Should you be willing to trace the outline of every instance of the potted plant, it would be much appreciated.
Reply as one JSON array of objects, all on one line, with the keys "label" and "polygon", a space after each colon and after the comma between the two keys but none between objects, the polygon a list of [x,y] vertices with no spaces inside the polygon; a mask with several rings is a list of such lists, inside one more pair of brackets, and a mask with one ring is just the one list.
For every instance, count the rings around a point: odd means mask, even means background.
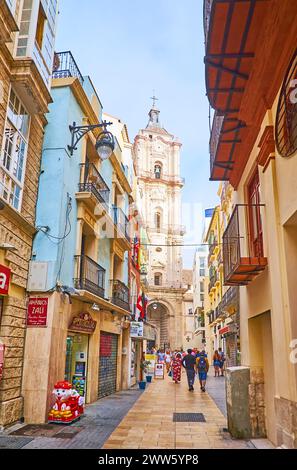
[{"label": "potted plant", "polygon": [[145,389],[146,383],[147,382],[151,382],[152,377],[153,376],[149,375],[149,369],[148,369],[151,364],[151,362],[146,360],[143,360],[140,365],[140,367],[142,371],[142,376],[144,372],[146,375],[146,381],[143,380],[139,382],[139,388],[144,389]]}]

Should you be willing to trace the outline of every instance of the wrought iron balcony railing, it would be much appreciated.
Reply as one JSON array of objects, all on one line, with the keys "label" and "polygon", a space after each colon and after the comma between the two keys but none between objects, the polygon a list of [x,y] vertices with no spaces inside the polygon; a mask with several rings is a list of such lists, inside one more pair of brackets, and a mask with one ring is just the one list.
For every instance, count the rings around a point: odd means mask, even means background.
[{"label": "wrought iron balcony railing", "polygon": [[262,225],[264,204],[240,204],[236,205],[223,236],[223,253],[224,279],[225,285],[246,285],[251,281],[262,271],[264,270],[267,264],[267,259],[264,255]]},{"label": "wrought iron balcony railing", "polygon": [[228,316],[229,315],[239,312],[239,287],[237,286],[231,286],[226,292],[223,296],[223,297],[218,307],[219,311],[219,316],[224,315]]},{"label": "wrought iron balcony railing", "polygon": [[218,279],[218,274],[215,268],[214,268],[210,270],[210,276],[208,290],[210,292],[212,290],[219,278]]},{"label": "wrought iron balcony railing", "polygon": [[122,209],[114,205],[112,207],[113,215],[113,219],[114,223],[119,231],[123,234],[129,243],[131,243],[131,240],[129,232],[129,221],[127,217],[124,213]]},{"label": "wrought iron balcony railing", "polygon": [[52,77],[56,79],[63,78],[67,78],[71,77],[78,78],[81,84],[83,85],[84,80],[82,75],[71,52],[68,51],[61,52],[55,53],[53,70]]},{"label": "wrought iron balcony railing", "polygon": [[207,39],[207,35],[208,35],[210,19],[211,11],[213,0],[204,0],[204,26],[205,40],[206,43]]},{"label": "wrought iron balcony railing", "polygon": [[224,120],[224,116],[220,115],[216,112],[215,112],[212,125],[210,140],[209,148],[210,154],[210,174],[213,175],[213,171],[214,169],[217,151],[218,149],[219,141]]},{"label": "wrought iron balcony railing", "polygon": [[139,177],[141,178],[156,179],[162,182],[163,181],[168,182],[181,184],[185,184],[185,178],[181,177],[177,175],[172,175],[164,174],[163,172],[159,173],[155,173],[152,171],[141,171]]},{"label": "wrought iron balcony railing", "polygon": [[81,179],[82,183],[79,183],[79,192],[89,192],[93,194],[99,202],[100,202],[108,207],[110,195],[110,190],[102,177],[93,163],[86,163],[81,165],[82,173],[82,177]]},{"label": "wrought iron balcony railing", "polygon": [[125,310],[130,311],[130,304],[129,289],[122,281],[118,280],[112,280],[112,303],[124,309]]},{"label": "wrought iron balcony railing", "polygon": [[103,298],[105,293],[105,269],[102,267],[89,257],[85,255],[75,256],[76,264],[76,275],[74,279],[74,284],[75,288],[88,291]]},{"label": "wrought iron balcony railing", "polygon": [[146,229],[152,232],[170,234],[183,236],[186,232],[186,228],[185,225],[173,224],[163,224],[159,227],[157,227],[153,225],[148,225],[147,224]]}]

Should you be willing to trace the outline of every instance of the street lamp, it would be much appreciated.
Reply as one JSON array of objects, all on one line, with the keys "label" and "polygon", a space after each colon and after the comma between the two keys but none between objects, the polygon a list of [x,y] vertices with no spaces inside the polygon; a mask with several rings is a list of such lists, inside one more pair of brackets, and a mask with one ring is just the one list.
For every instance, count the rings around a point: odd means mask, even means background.
[{"label": "street lamp", "polygon": [[112,122],[107,122],[105,119],[102,123],[94,125],[82,126],[76,126],[75,121],[72,126],[68,126],[71,133],[71,145],[68,145],[68,149],[72,157],[74,150],[77,150],[77,145],[81,138],[89,132],[95,129],[99,128],[103,128],[103,129],[97,140],[96,145],[96,149],[101,159],[104,160],[110,158],[115,147],[115,143],[113,134],[107,131],[107,126],[112,125]]}]

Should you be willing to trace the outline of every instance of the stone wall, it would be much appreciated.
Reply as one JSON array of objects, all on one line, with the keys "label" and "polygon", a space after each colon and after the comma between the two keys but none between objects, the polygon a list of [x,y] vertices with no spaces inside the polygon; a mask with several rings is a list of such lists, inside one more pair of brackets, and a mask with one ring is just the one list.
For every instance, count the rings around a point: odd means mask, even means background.
[{"label": "stone wall", "polygon": [[251,369],[251,381],[249,385],[249,405],[250,415],[251,429],[252,437],[258,438],[259,437],[266,437],[265,411],[264,388],[264,373],[262,368],[258,368],[256,369]]},{"label": "stone wall", "polygon": [[275,399],[275,405],[277,421],[277,445],[292,449],[297,449],[297,403],[280,397]]}]

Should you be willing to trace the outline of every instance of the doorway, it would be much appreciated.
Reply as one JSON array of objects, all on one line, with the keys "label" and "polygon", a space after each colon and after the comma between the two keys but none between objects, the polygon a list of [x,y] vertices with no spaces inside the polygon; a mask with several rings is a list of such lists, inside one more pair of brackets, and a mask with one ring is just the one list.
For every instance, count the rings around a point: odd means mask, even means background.
[{"label": "doorway", "polygon": [[87,384],[87,375],[88,355],[88,351],[89,339],[88,335],[82,334],[76,334],[68,333],[66,341],[66,355],[65,376],[65,380],[71,383],[73,387],[85,401],[86,400]]}]

